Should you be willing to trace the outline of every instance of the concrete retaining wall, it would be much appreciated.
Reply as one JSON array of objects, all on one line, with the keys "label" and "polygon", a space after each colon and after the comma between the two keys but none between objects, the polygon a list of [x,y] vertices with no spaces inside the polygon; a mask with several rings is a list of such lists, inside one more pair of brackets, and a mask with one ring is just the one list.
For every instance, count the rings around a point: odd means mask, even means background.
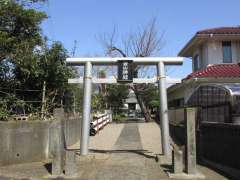
[{"label": "concrete retaining wall", "polygon": [[[47,159],[50,157],[51,147],[51,126],[53,128],[54,120],[50,121],[40,121],[18,122],[0,122],[0,166],[5,165],[38,161],[42,161]],[[79,140],[80,136],[80,118],[65,118],[62,122],[64,126],[65,138],[67,145],[71,145],[75,143]]]}]

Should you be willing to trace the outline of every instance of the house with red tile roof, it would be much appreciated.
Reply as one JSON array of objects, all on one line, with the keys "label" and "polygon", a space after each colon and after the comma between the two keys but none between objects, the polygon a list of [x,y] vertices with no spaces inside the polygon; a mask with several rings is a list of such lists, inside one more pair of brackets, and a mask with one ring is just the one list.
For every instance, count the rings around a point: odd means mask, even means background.
[{"label": "house with red tile roof", "polygon": [[188,100],[196,89],[198,87],[203,84],[233,84],[240,83],[240,26],[236,27],[222,27],[203,30],[197,32],[183,48],[177,55],[192,59],[192,70],[193,72],[183,79],[182,78],[182,83],[174,85],[168,88],[168,101],[170,107],[178,107],[187,104]]},{"label": "house with red tile roof", "polygon": [[183,79],[181,83],[172,86],[168,88],[168,97],[170,129],[179,141],[181,136],[178,129],[183,129],[185,121],[183,108],[175,109],[183,106],[198,107],[196,113],[195,121],[196,125],[196,138],[197,156],[203,162],[207,162],[213,167],[231,175],[237,173],[239,178],[239,173],[240,161],[235,160],[239,153],[239,146],[235,145],[238,139],[240,120],[240,27],[222,27],[198,31],[192,38],[183,48],[178,55],[192,59],[192,72]]}]

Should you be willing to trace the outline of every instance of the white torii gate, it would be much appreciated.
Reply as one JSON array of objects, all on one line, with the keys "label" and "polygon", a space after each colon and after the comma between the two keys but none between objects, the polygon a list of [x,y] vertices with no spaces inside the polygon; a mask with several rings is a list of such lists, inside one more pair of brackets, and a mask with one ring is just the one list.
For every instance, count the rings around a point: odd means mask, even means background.
[{"label": "white torii gate", "polygon": [[171,155],[170,143],[169,132],[168,107],[167,102],[167,96],[166,85],[167,81],[174,83],[180,82],[176,79],[167,79],[165,73],[165,65],[182,65],[183,61],[183,57],[116,57],[112,58],[108,57],[95,57],[91,58],[67,58],[67,64],[74,66],[84,65],[84,77],[79,79],[69,79],[69,83],[84,83],[83,109],[83,117],[81,130],[80,151],[81,155],[88,155],[89,133],[90,125],[91,101],[92,83],[118,83],[116,79],[112,78],[108,79],[106,78],[100,79],[96,78],[92,78],[92,65],[116,65],[120,61],[126,61],[131,60],[134,64],[143,65],[156,65],[157,71],[158,76],[154,78],[149,79],[145,78],[133,78],[133,83],[154,83],[158,82],[159,89],[160,109],[160,124],[161,128],[162,150],[164,155],[169,156]]}]

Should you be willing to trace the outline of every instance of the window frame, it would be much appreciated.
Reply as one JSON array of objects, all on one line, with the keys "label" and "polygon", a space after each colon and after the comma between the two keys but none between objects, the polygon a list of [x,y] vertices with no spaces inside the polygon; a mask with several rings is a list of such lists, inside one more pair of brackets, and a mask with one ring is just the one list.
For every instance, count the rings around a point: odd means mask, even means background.
[{"label": "window frame", "polygon": [[200,58],[199,54],[195,54],[193,58],[194,63],[193,61],[193,67],[194,71],[196,71],[200,69]]},{"label": "window frame", "polygon": [[222,51],[223,63],[232,63],[232,42],[230,41],[222,41]]}]

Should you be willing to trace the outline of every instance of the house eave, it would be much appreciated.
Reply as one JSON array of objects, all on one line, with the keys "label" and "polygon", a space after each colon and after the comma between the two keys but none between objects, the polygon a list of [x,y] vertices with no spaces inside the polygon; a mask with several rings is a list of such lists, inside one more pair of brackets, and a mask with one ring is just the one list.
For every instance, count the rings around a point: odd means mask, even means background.
[{"label": "house eave", "polygon": [[195,34],[188,42],[180,51],[178,54],[178,56],[185,57],[192,57],[193,52],[196,47],[200,44],[201,44],[207,40],[240,40],[240,34]]},{"label": "house eave", "polygon": [[172,86],[171,85],[168,89],[168,93],[171,93],[185,86],[193,84],[197,84],[206,83],[210,84],[215,83],[240,83],[240,78],[236,77],[221,77],[223,78],[219,77],[206,77],[204,78],[195,78],[184,80],[182,80],[182,83],[176,84]]},{"label": "house eave", "polygon": [[238,77],[207,77],[203,78],[194,78],[186,80],[184,80],[182,81],[186,84],[197,83],[195,82],[199,83],[197,82],[202,83],[240,83],[240,78]]},{"label": "house eave", "polygon": [[195,34],[187,43],[181,50],[178,54],[178,56],[187,57],[192,57],[192,52],[195,46],[196,46],[204,40],[208,39],[209,37],[209,35],[203,35]]}]

